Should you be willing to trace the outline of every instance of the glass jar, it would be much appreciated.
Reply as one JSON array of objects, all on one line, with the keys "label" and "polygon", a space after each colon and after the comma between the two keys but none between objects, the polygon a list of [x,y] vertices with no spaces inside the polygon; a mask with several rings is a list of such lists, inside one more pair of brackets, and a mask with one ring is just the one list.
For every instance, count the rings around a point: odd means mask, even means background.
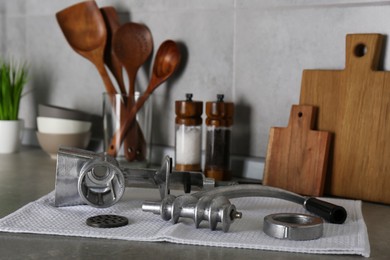
[{"label": "glass jar", "polygon": [[233,122],[234,104],[230,102],[223,102],[224,95],[217,95],[217,101],[206,103],[206,130],[207,128],[206,137],[206,152],[205,175],[216,180],[231,180],[230,160],[231,133]]},{"label": "glass jar", "polygon": [[203,102],[199,101],[192,101],[192,94],[186,94],[186,100],[178,101],[175,102],[175,109],[176,115],[175,124],[175,169],[178,171],[201,171],[201,157],[202,135],[202,120],[201,116],[203,112]]}]

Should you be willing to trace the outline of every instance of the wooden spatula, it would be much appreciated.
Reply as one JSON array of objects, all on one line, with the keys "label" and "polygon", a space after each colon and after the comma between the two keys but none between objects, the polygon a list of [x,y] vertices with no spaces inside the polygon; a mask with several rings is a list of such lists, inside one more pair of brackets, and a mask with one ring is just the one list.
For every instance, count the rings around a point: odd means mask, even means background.
[{"label": "wooden spatula", "polygon": [[315,122],[316,112],[316,108],[312,106],[300,105],[293,105],[292,107],[288,126],[286,128],[276,127],[272,127],[270,131],[263,184],[281,188],[304,195],[317,196],[321,196],[323,193],[329,149],[331,138],[331,132],[312,130]]}]

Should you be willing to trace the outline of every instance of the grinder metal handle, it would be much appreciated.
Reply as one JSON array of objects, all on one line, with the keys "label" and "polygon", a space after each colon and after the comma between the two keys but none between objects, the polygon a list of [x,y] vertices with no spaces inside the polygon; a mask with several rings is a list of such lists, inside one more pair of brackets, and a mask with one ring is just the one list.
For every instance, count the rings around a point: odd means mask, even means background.
[{"label": "grinder metal handle", "polygon": [[217,187],[211,190],[202,191],[192,194],[195,197],[199,199],[204,196],[216,197],[217,196],[224,196],[230,199],[232,198],[251,197],[271,197],[278,198],[294,202],[302,205],[307,210],[323,218],[330,223],[341,224],[345,222],[347,216],[347,212],[343,207],[311,197],[306,197],[281,189],[273,187],[261,185],[253,185],[250,184],[246,185],[240,185],[224,187]]}]

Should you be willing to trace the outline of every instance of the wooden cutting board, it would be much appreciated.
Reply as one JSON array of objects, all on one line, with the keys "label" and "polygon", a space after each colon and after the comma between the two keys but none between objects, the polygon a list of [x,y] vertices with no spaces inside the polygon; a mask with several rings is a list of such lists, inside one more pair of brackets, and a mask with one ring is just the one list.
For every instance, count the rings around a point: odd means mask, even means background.
[{"label": "wooden cutting board", "polygon": [[304,195],[317,196],[321,196],[323,192],[331,134],[329,132],[312,130],[315,122],[316,112],[316,108],[312,106],[298,105],[293,105],[292,107],[288,126],[286,128],[272,127],[269,136],[269,140],[264,173],[263,184],[281,188]]},{"label": "wooden cutting board", "polygon": [[313,105],[318,107],[319,111],[316,128],[334,133],[334,141],[331,148],[329,171],[326,182],[325,193],[343,197],[386,203],[390,203],[390,71],[378,71],[384,36],[377,34],[353,34],[346,37],[346,64],[344,70],[305,70],[303,73],[300,98],[300,104]]}]

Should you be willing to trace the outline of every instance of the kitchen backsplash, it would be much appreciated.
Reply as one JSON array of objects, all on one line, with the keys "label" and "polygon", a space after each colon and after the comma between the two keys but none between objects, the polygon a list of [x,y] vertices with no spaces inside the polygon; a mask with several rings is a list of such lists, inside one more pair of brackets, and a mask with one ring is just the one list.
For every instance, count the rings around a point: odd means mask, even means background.
[{"label": "kitchen backsplash", "polygon": [[[344,69],[345,37],[347,33],[375,33],[390,34],[390,6],[388,1],[330,0],[302,1],[286,0],[275,1],[263,0],[118,0],[114,1],[97,1],[99,6],[113,5],[119,11],[122,22],[132,21],[146,24],[152,32],[156,52],[160,43],[169,38],[179,42],[183,55],[182,64],[176,76],[153,93],[153,130],[152,143],[158,147],[174,147],[174,101],[185,98],[185,93],[193,93],[194,100],[210,101],[215,100],[217,94],[225,94],[225,100],[234,102],[236,107],[232,144],[233,156],[261,158],[265,156],[270,126],[287,126],[291,105],[299,103],[299,98],[302,70],[311,68]],[[30,80],[22,100],[20,116],[25,120],[26,131],[25,144],[33,144],[35,139],[37,103],[47,103],[79,109],[99,116],[102,112],[102,100],[103,84],[96,70],[91,63],[74,52],[66,41],[55,19],[55,13],[79,1],[23,0],[0,0],[0,45],[1,57],[12,57],[28,61],[30,69]],[[139,71],[137,85],[142,92],[147,84],[151,67],[150,63]],[[387,54],[383,62],[385,69],[389,69],[389,58]],[[95,128],[95,135],[102,133]]]}]

